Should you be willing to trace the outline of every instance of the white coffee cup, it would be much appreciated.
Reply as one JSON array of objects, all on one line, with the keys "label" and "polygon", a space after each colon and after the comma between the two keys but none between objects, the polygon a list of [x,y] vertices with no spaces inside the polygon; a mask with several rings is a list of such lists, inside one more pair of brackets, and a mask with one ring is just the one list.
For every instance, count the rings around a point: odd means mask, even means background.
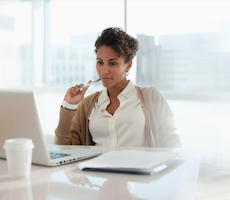
[{"label": "white coffee cup", "polygon": [[31,139],[23,138],[16,138],[12,139],[9,139],[5,141],[4,148],[6,152],[6,156],[8,168],[9,175],[11,179],[29,178],[30,176],[31,167],[32,159],[32,151],[34,147],[34,145]]}]

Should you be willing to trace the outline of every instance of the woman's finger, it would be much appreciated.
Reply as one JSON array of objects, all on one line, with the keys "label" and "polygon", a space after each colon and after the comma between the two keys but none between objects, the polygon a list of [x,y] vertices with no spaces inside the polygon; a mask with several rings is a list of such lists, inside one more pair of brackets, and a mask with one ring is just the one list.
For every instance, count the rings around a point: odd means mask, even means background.
[{"label": "woman's finger", "polygon": [[[88,86],[82,89],[84,90],[81,91],[86,92],[86,90],[90,87]],[[87,84],[91,83],[93,81],[89,80]]]},{"label": "woman's finger", "polygon": [[81,91],[83,90],[84,85],[82,84],[80,84],[78,90]]},{"label": "woman's finger", "polygon": [[78,91],[79,92],[80,85],[83,85],[81,84],[79,85],[75,85],[74,89],[75,93],[76,95]]}]

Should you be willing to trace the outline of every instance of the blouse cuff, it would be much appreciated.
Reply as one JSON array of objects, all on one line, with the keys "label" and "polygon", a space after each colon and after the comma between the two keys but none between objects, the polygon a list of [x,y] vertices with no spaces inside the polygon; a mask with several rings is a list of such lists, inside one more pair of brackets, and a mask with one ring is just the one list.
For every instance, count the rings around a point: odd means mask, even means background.
[{"label": "blouse cuff", "polygon": [[71,110],[77,110],[78,104],[71,104],[64,100],[63,99],[61,106],[66,109]]}]

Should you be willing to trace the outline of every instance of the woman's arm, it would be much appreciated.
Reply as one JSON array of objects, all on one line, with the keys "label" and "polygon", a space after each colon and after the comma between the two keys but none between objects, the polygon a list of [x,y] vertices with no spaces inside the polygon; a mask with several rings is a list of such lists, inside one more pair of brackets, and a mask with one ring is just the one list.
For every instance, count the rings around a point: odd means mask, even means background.
[{"label": "woman's arm", "polygon": [[152,97],[153,99],[153,105],[154,113],[156,117],[156,120],[159,132],[160,140],[162,148],[163,147],[181,147],[181,143],[179,137],[176,133],[176,128],[174,120],[174,116],[173,113],[166,100],[160,91],[156,88],[154,88],[154,92]]},{"label": "woman's arm", "polygon": [[154,144],[154,146],[159,147],[181,147],[181,143],[180,142],[179,137],[175,132],[176,129],[174,121],[173,113],[167,102],[161,93],[155,86],[150,86],[152,87],[144,87],[142,88],[138,87],[140,92],[139,96],[142,102],[143,108],[146,118],[149,128],[146,129],[150,131],[151,139],[151,144]]},{"label": "woman's arm", "polygon": [[176,133],[176,129],[174,121],[174,119],[173,115],[170,115],[159,128],[159,131],[161,138],[162,147],[172,147],[179,148],[181,147],[181,143],[179,137]]},{"label": "woman's arm", "polygon": [[55,133],[54,144],[67,145],[71,145],[72,143],[70,128],[71,128],[72,119],[76,112],[76,110],[69,110],[65,108],[61,107],[60,112],[60,116],[58,125],[55,131]]},{"label": "woman's arm", "polygon": [[[81,85],[77,85],[68,89],[67,93],[66,93],[64,101],[67,105],[64,109],[63,105],[60,110],[60,116],[58,125],[55,131],[54,145],[55,144],[65,145],[80,144],[80,141],[78,136],[74,136],[74,137],[71,136],[71,132],[72,120],[74,116],[79,111],[75,110],[72,110],[68,109],[68,106],[74,106],[78,104],[84,97],[84,95],[88,87],[82,88],[84,86],[82,83]],[[79,127],[77,124],[77,128]],[[90,83],[91,81],[87,82]],[[79,89],[84,88],[81,90]],[[79,121],[76,122],[79,123]],[[75,131],[78,132],[78,130]]]}]

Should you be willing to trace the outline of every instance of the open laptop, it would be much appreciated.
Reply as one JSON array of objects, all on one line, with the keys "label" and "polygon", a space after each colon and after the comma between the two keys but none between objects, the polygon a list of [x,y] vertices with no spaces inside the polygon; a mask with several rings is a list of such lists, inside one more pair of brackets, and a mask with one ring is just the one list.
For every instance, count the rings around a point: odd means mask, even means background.
[{"label": "open laptop", "polygon": [[15,138],[29,138],[33,140],[34,146],[32,159],[32,163],[41,165],[50,166],[56,166],[92,157],[102,154],[102,152],[97,150],[83,148],[79,148],[75,146],[69,145],[47,145],[40,123],[35,102],[33,93],[32,91],[12,90],[0,90],[0,158],[6,158],[5,153],[3,146],[6,139]]}]

